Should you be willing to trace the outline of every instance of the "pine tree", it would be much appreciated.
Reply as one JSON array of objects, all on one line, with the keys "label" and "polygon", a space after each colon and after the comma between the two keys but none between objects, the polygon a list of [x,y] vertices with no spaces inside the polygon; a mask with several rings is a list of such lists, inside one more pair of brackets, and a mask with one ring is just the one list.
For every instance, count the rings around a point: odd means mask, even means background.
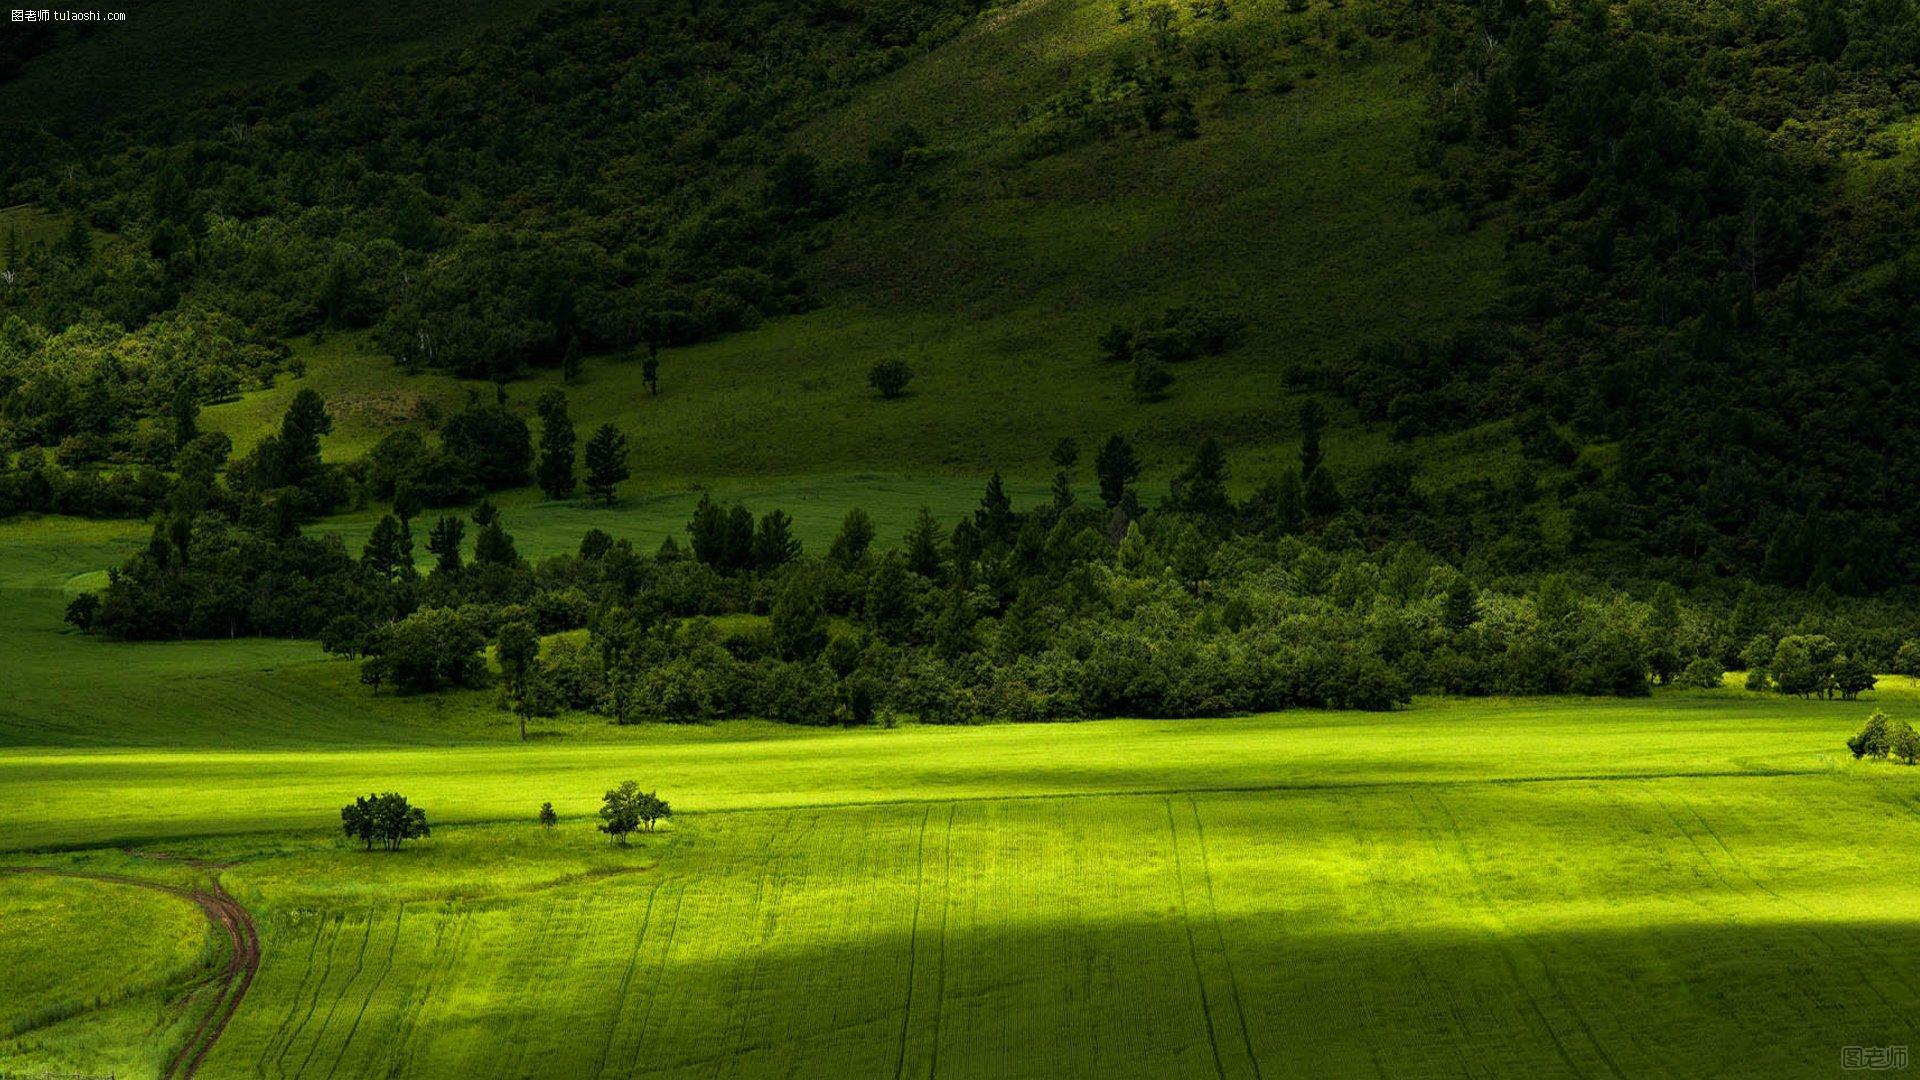
[{"label": "pine tree", "polygon": [[627,464],[628,449],[626,436],[611,424],[603,424],[589,441],[585,451],[587,474],[586,489],[589,496],[600,499],[610,504],[614,501],[617,485],[630,477],[630,471]]},{"label": "pine tree", "polygon": [[907,567],[897,554],[890,553],[881,560],[869,582],[865,603],[865,613],[868,623],[883,640],[897,643],[906,640],[911,632],[914,619],[914,592]]},{"label": "pine tree", "polygon": [[750,569],[753,563],[753,544],[756,530],[754,515],[745,506],[736,504],[728,512],[725,519],[724,570],[735,571]]},{"label": "pine tree", "polygon": [[1121,435],[1116,434],[1111,437],[1097,454],[1095,464],[1102,500],[1111,509],[1122,504],[1129,486],[1139,477],[1142,466],[1130,443]]},{"label": "pine tree", "polygon": [[797,572],[790,575],[782,587],[771,609],[771,630],[776,651],[783,660],[801,662],[810,661],[818,656],[828,641],[827,617],[819,585],[809,573]]},{"label": "pine tree", "polygon": [[377,522],[363,550],[361,565],[384,581],[392,581],[399,561],[398,545],[399,526],[396,519],[390,515],[385,515]]},{"label": "pine tree", "polygon": [[579,339],[577,335],[570,337],[562,361],[562,372],[564,381],[570,384],[576,382],[582,373],[584,361],[581,352]]},{"label": "pine tree", "polygon": [[944,531],[927,507],[921,507],[908,533],[905,546],[907,566],[914,572],[931,579],[940,578],[946,560],[943,550],[945,539]]},{"label": "pine tree", "polygon": [[465,524],[459,518],[452,516],[441,516],[429,531],[427,550],[436,557],[435,574],[454,575],[462,570],[462,546]]},{"label": "pine tree", "polygon": [[776,569],[798,557],[801,551],[801,544],[793,534],[791,517],[781,510],[776,509],[762,516],[753,543],[753,563],[759,570],[766,571]]},{"label": "pine tree", "polygon": [[1050,490],[1052,508],[1056,516],[1065,514],[1075,503],[1076,499],[1069,474],[1063,470],[1056,474]]},{"label": "pine tree", "polygon": [[1273,514],[1274,527],[1280,535],[1296,535],[1304,528],[1306,515],[1304,490],[1298,475],[1290,471],[1284,471],[1275,485]]},{"label": "pine tree", "polygon": [[1315,517],[1327,517],[1338,513],[1343,505],[1343,499],[1328,470],[1324,468],[1317,468],[1307,475],[1303,488],[1303,505],[1309,515]]},{"label": "pine tree", "polygon": [[703,493],[687,527],[690,537],[690,544],[696,558],[701,562],[716,569],[724,569],[727,537],[727,516],[725,510],[713,501],[709,494]]},{"label": "pine tree", "polygon": [[871,518],[863,509],[856,507],[848,512],[829,550],[827,557],[829,562],[846,570],[853,570],[864,559],[874,539],[875,531]]},{"label": "pine tree", "polygon": [[1201,442],[1193,462],[1174,480],[1171,501],[1177,509],[1212,518],[1222,518],[1233,508],[1225,486],[1229,469],[1223,451],[1217,439],[1210,437]]},{"label": "pine tree", "polygon": [[1304,482],[1320,469],[1323,462],[1323,454],[1321,446],[1321,437],[1325,424],[1325,412],[1318,402],[1311,399],[1303,403],[1299,411],[1299,425],[1301,430],[1302,444],[1300,455],[1301,467],[1300,473]]},{"label": "pine tree", "polygon": [[1011,538],[1015,524],[1010,498],[1006,495],[1001,474],[996,470],[989,479],[979,509],[975,515],[975,525],[986,542],[1007,543]]},{"label": "pine tree", "polygon": [[93,252],[93,240],[91,231],[83,220],[76,217],[62,241],[62,246],[66,254],[79,264],[84,266],[91,260]]},{"label": "pine tree", "polygon": [[198,436],[197,420],[199,413],[199,405],[190,380],[183,377],[175,386],[171,410],[174,428],[174,446],[177,451]]},{"label": "pine tree", "polygon": [[541,489],[552,499],[569,499],[575,488],[575,433],[568,413],[565,395],[556,390],[543,396],[537,405],[542,427],[537,478]]},{"label": "pine tree", "polygon": [[477,566],[509,566],[519,562],[519,557],[511,535],[506,532],[499,519],[496,517],[479,531],[476,537],[474,558]]}]

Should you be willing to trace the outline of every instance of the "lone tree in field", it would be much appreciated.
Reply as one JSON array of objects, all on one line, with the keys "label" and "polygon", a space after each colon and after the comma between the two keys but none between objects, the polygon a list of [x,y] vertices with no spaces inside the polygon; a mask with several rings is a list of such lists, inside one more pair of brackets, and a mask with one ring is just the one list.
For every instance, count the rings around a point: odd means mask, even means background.
[{"label": "lone tree in field", "polygon": [[650,354],[642,361],[642,371],[643,379],[648,386],[650,395],[657,396],[658,390],[659,361],[657,355]]},{"label": "lone tree in field", "polygon": [[883,399],[890,400],[898,399],[904,394],[913,374],[909,366],[897,357],[879,362],[869,371],[868,381]]},{"label": "lone tree in field", "polygon": [[587,472],[586,490],[588,495],[610,504],[614,501],[617,485],[631,476],[627,465],[628,445],[626,436],[611,424],[603,424],[588,442],[585,453]]},{"label": "lone tree in field", "polygon": [[430,830],[424,810],[411,805],[405,796],[389,792],[359,797],[341,810],[343,830],[347,836],[362,841],[367,850],[372,850],[377,843],[390,851],[398,851],[405,840],[428,837]]},{"label": "lone tree in field", "polygon": [[546,828],[553,828],[557,823],[557,814],[553,807],[552,803],[548,801],[541,804],[538,817],[539,823]]},{"label": "lone tree in field", "polygon": [[598,828],[619,844],[626,845],[628,835],[640,827],[642,794],[636,781],[629,780],[603,795],[603,805],[599,812],[604,822]]},{"label": "lone tree in field", "polygon": [[1860,732],[1848,741],[1848,748],[1856,759],[1868,757],[1883,761],[1892,749],[1892,734],[1888,717],[1884,712],[1877,710],[1871,714]]},{"label": "lone tree in field", "polygon": [[598,828],[623,846],[631,833],[643,827],[650,832],[654,831],[657,822],[672,816],[672,810],[669,804],[654,793],[641,791],[636,781],[628,780],[604,795],[602,808],[599,813],[604,823]]}]

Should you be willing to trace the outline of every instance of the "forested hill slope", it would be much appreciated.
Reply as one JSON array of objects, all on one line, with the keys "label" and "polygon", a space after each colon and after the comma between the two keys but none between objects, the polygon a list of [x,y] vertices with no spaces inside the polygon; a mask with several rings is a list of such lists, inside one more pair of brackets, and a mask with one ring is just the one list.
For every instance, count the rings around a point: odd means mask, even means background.
[{"label": "forested hill slope", "polygon": [[[1912,577],[1920,522],[1898,479],[1915,471],[1911,369],[1920,155],[1910,126],[1920,46],[1907,0],[1710,5],[1344,0],[1027,0],[824,0],[723,5],[567,3],[376,77],[289,80],[10,146],[0,170],[8,197],[92,226],[9,255],[11,327],[0,351],[9,447],[61,449],[68,463],[166,461],[161,430],[178,408],[232,398],[291,366],[280,343],[348,330],[403,369],[512,381],[582,354],[666,354],[668,371],[700,369],[656,401],[626,369],[598,369],[594,405],[691,470],[748,467],[717,447],[715,399],[782,401],[767,460],[793,472],[854,466],[1040,474],[1053,437],[1127,431],[1170,467],[1205,435],[1220,435],[1249,483],[1291,466],[1301,394],[1333,405],[1334,469],[1362,537],[1404,537],[1522,571],[1570,560],[1679,578],[1757,574],[1787,584],[1876,591]],[[882,406],[864,388],[867,365],[906,358],[915,392]],[[57,55],[85,59],[78,44],[27,62],[13,92]]]},{"label": "forested hill slope", "polygon": [[383,0],[336,0],[238,5],[222,0],[116,0],[110,10],[125,14],[125,22],[9,24],[0,36],[0,127],[13,139],[43,128],[64,132],[145,112],[187,106],[200,97],[219,92],[244,92],[324,73],[339,78],[365,75],[466,42],[489,26],[514,26],[551,0],[425,0],[401,5]]}]

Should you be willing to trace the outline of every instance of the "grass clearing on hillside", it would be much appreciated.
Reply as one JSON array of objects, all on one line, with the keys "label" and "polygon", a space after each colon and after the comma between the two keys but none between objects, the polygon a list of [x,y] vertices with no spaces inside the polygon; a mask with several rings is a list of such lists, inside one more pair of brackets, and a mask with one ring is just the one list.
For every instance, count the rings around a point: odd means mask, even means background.
[{"label": "grass clearing on hillside", "polygon": [[[659,396],[649,394],[634,361],[596,356],[569,395],[582,438],[601,423],[614,423],[631,439],[634,495],[688,485],[873,475],[982,478],[993,469],[1041,486],[1052,476],[1046,454],[1063,435],[1081,441],[1083,480],[1099,442],[1121,432],[1140,444],[1151,477],[1163,481],[1185,464],[1202,437],[1222,438],[1247,489],[1294,462],[1298,398],[1284,380],[1293,365],[1337,359],[1381,337],[1439,333],[1479,316],[1496,291],[1501,239],[1494,229],[1456,233],[1413,206],[1419,100],[1406,92],[1419,67],[1414,48],[1379,42],[1365,59],[1308,56],[1291,93],[1257,90],[1209,99],[1197,140],[1127,136],[1027,162],[1007,158],[1023,106],[1109,65],[1127,28],[1105,1],[1053,0],[996,11],[949,44],[856,91],[846,105],[795,135],[796,144],[831,162],[853,160],[904,119],[950,157],[926,183],[933,198],[900,193],[850,211],[807,265],[823,306],[702,344],[664,351]],[[274,428],[296,389],[312,385],[331,400],[338,425],[325,450],[337,462],[360,456],[384,434],[494,388],[437,375],[404,376],[360,334],[296,343],[309,375],[204,412],[203,425],[230,433],[242,452]],[[1099,360],[1098,334],[1186,302],[1210,303],[1247,324],[1228,354],[1178,365],[1168,401],[1136,403],[1126,368]],[[1501,473],[1517,456],[1504,433],[1472,432],[1437,442],[1420,456],[1427,479]],[[1330,463],[1344,476],[1394,450],[1384,434],[1336,424],[1327,441]],[[865,381],[877,361],[904,358],[916,374],[905,398],[882,402]],[[530,416],[538,395],[563,383],[550,367],[510,386],[513,405]],[[1238,14],[1261,25],[1294,17],[1265,5]]]}]

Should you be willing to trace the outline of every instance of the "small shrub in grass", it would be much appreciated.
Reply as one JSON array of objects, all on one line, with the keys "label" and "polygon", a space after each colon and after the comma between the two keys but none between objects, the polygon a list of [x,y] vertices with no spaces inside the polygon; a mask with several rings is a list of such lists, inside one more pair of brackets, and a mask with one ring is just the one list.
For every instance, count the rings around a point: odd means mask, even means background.
[{"label": "small shrub in grass", "polygon": [[557,814],[550,801],[542,803],[538,816],[539,823],[543,826],[550,829],[557,824]]},{"label": "small shrub in grass", "polygon": [[894,400],[903,396],[913,374],[909,366],[903,361],[896,358],[882,361],[874,366],[868,374],[868,381],[883,399]]}]

